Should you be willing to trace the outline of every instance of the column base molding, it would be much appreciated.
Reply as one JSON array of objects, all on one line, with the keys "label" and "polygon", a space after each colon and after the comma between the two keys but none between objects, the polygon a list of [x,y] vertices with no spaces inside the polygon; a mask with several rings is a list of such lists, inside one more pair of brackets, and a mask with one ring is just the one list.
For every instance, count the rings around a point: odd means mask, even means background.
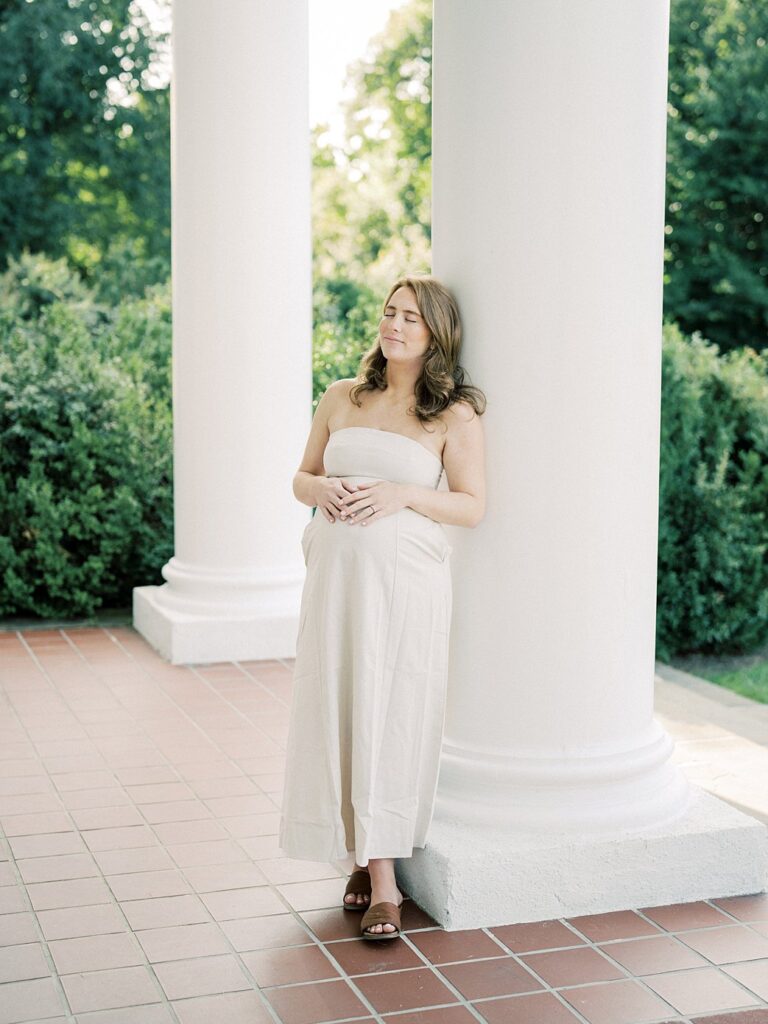
[{"label": "column base molding", "polygon": [[285,588],[281,585],[272,603],[265,592],[259,606],[217,604],[184,606],[174,601],[167,584],[162,586],[148,586],[133,588],[133,626],[170,664],[207,664],[227,661],[266,660],[295,657],[298,626],[299,594],[295,594],[289,608],[285,599]]},{"label": "column base molding", "polygon": [[512,830],[499,831],[470,822],[441,818],[436,810],[425,847],[414,849],[411,859],[396,861],[397,878],[407,893],[447,931],[545,920],[761,892],[768,888],[768,827],[696,786],[691,785],[691,798],[685,813],[670,823],[641,831],[575,835],[571,832],[540,834]]},{"label": "column base molding", "polygon": [[441,818],[527,833],[569,832],[594,834],[606,830],[652,828],[684,815],[690,796],[688,781],[682,771],[670,760],[674,747],[672,739],[654,718],[645,730],[633,738],[633,746],[576,752],[560,756],[530,756],[472,749],[447,740],[443,744],[435,814]]}]

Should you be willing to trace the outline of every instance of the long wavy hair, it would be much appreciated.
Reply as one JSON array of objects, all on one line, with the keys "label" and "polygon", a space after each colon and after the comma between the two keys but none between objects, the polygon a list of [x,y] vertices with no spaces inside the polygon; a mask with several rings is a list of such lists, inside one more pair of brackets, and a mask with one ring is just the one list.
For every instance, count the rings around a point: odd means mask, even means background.
[{"label": "long wavy hair", "polygon": [[[462,329],[459,311],[455,296],[433,275],[408,275],[400,278],[391,286],[382,307],[382,317],[393,294],[401,287],[409,287],[415,295],[418,308],[430,332],[430,344],[424,359],[423,370],[415,385],[415,405],[408,410],[424,423],[434,420],[446,409],[459,400],[466,401],[479,416],[485,412],[487,401],[483,392],[473,385],[465,382],[466,371],[459,363],[462,341]],[[358,396],[364,391],[387,390],[386,371],[387,362],[378,339],[362,356],[357,376],[358,382],[350,388],[349,397],[358,406],[363,405]]]}]

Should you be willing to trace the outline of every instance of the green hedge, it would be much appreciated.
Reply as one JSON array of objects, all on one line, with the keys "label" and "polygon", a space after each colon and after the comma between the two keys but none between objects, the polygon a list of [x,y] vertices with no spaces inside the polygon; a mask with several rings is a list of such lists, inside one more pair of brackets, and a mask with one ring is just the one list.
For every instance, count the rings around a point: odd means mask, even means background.
[{"label": "green hedge", "polygon": [[133,585],[163,582],[159,571],[173,552],[172,441],[170,398],[170,296],[166,287],[110,311],[96,306],[60,262],[51,265],[45,288],[38,273],[25,274],[23,262],[13,263],[0,285],[0,616],[89,616],[98,608],[130,605]]},{"label": "green hedge", "polygon": [[[101,607],[129,606],[133,586],[161,582],[160,569],[173,553],[170,288],[157,286],[111,309],[101,305],[62,262],[24,256],[0,280],[0,616],[88,616]],[[751,650],[768,638],[768,358],[749,349],[724,355],[697,335],[687,338],[672,324],[663,331],[657,657],[664,660],[687,652],[736,653]],[[315,291],[314,398],[335,378],[355,374],[360,355],[376,335],[377,300],[342,281],[322,282]]]},{"label": "green hedge", "polygon": [[718,347],[696,335],[687,339],[674,324],[664,328],[662,364],[662,393],[657,612],[657,656],[662,660],[690,652],[733,654],[748,651],[768,639],[768,357],[749,348],[720,355]]}]

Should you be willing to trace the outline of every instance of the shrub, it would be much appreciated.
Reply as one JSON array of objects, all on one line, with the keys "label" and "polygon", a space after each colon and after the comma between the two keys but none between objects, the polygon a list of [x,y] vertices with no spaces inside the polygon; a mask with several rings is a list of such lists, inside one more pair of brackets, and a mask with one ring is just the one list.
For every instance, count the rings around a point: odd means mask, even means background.
[{"label": "shrub", "polygon": [[695,334],[688,340],[675,325],[665,325],[663,343],[657,616],[657,656],[666,661],[675,653],[741,653],[763,643],[768,632],[768,358],[748,348],[719,356],[719,348]]},{"label": "shrub", "polygon": [[[42,304],[37,318],[0,318],[2,349],[0,356],[0,615],[32,614],[45,617],[91,615],[98,607],[128,605],[133,585],[161,582],[160,569],[173,551],[171,391],[163,377],[162,360],[145,366],[139,357],[142,309],[147,322],[157,298],[131,302],[100,330],[94,330],[90,309],[77,302],[52,301]],[[155,324],[155,357],[163,349]],[[166,323],[166,360],[169,364],[170,330]]]},{"label": "shrub", "polygon": [[315,289],[313,301],[313,408],[331,383],[342,378],[351,378],[357,375],[360,359],[377,337],[381,306],[385,295],[379,295],[346,279],[330,279],[319,282]]},{"label": "shrub", "polygon": [[[173,553],[171,389],[171,285],[156,285],[110,309],[102,305],[64,262],[24,255],[0,279],[0,616],[26,614],[47,617],[89,615],[102,606],[129,606],[133,586],[162,581],[159,571]],[[688,340],[674,324],[663,331],[658,573],[657,656],[662,659],[691,652],[741,653],[764,642],[768,633],[768,355],[747,349],[720,356],[719,349],[696,334]],[[320,282],[315,290],[314,401],[334,379],[355,376],[360,357],[376,335],[380,296],[342,279]]]},{"label": "shrub", "polygon": [[51,259],[42,254],[31,254],[26,250],[19,258],[9,257],[7,269],[0,276],[0,315],[7,329],[16,320],[36,320],[45,308],[56,302],[64,303],[77,313],[79,318],[91,328],[96,328],[108,319],[108,311],[98,306],[93,293],[76,270],[72,268],[65,258]]}]

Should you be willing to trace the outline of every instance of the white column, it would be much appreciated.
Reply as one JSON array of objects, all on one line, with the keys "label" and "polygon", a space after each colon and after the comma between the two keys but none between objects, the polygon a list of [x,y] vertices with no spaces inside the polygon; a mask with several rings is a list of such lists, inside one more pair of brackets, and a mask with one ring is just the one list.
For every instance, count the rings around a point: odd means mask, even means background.
[{"label": "white column", "polygon": [[467,3],[436,0],[434,25],[433,272],[455,290],[463,312],[466,339],[463,360],[487,396],[488,515],[475,531],[454,530],[454,595],[449,696],[437,805],[427,846],[399,868],[404,885],[446,928],[477,927],[762,890],[768,866],[765,826],[691,787],[670,760],[672,741],[653,718],[668,9],[666,0],[619,3],[608,0]]},{"label": "white column", "polygon": [[134,625],[173,663],[293,656],[304,567],[298,538],[310,512],[295,501],[291,487],[311,422],[311,325],[310,156],[308,118],[308,0],[283,0],[278,4],[238,0],[180,0],[173,9],[172,148],[173,369],[175,554],[161,571],[167,583],[134,590]]}]

